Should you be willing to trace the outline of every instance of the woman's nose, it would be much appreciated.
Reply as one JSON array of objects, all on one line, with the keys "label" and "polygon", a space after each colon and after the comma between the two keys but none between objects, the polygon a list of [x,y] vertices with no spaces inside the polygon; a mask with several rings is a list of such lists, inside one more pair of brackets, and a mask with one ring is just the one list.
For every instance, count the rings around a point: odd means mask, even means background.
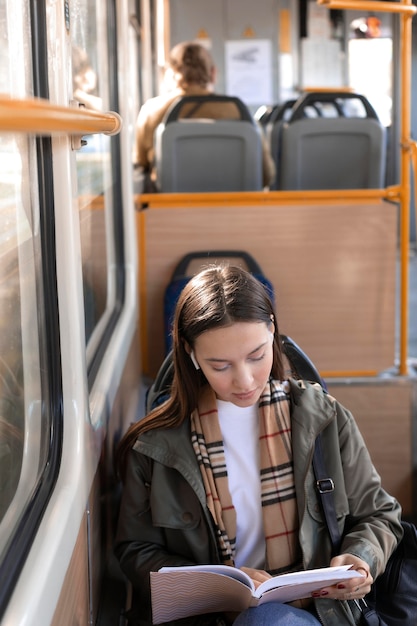
[{"label": "woman's nose", "polygon": [[243,391],[250,390],[253,379],[251,368],[247,365],[244,365],[237,368],[235,372],[234,381],[236,386]]}]

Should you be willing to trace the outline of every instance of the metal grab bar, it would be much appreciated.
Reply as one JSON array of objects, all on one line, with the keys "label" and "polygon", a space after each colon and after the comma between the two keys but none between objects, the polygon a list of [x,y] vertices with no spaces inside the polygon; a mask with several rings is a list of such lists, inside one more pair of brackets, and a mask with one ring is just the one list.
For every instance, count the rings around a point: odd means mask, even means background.
[{"label": "metal grab bar", "polygon": [[417,238],[417,141],[410,140],[409,145],[411,166],[412,168],[414,187],[414,200],[415,218],[415,222],[416,232],[414,233]]},{"label": "metal grab bar", "polygon": [[385,199],[392,202],[400,202],[400,189],[399,185],[379,189],[317,190],[276,191],[230,192],[196,192],[135,194],[136,209],[140,211],[149,207],[154,208],[186,208],[188,204],[195,206],[216,208],[233,204],[241,206],[252,206],[270,204],[274,205],[287,204],[296,204],[315,205],[319,203],[323,205],[341,201],[351,203],[373,201],[380,199]]},{"label": "metal grab bar", "polygon": [[317,0],[317,4],[324,6],[329,9],[361,10],[375,12],[383,12],[408,14],[410,16],[416,15],[417,7],[411,4],[396,2],[390,2],[374,0]]},{"label": "metal grab bar", "polygon": [[114,112],[102,112],[90,110],[83,107],[77,108],[59,106],[52,104],[48,100],[37,98],[15,99],[6,95],[0,95],[0,131],[11,132],[22,132],[40,135],[60,134],[81,135],[100,133],[108,135],[114,135],[120,132],[122,124],[122,120],[119,114]]}]

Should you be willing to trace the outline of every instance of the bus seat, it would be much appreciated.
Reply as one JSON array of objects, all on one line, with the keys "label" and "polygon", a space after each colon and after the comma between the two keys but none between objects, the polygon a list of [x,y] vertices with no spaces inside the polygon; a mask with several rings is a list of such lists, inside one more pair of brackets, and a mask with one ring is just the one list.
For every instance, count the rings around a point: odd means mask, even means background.
[{"label": "bus seat", "polygon": [[[293,108],[298,99],[290,99],[279,105],[275,105],[272,109],[265,130],[270,150],[276,166],[276,177],[270,187],[271,191],[279,189],[279,168],[281,144],[281,130],[286,121],[290,119]],[[313,102],[312,104],[304,107],[303,112],[304,117],[319,117],[324,114],[318,105]]]},{"label": "bus seat", "polygon": [[264,132],[266,132],[267,126],[269,124],[271,117],[276,113],[274,112],[282,106],[279,104],[275,104],[273,105],[262,105],[258,108],[254,114],[254,118],[261,127]]},{"label": "bus seat", "polygon": [[[247,107],[236,97],[210,95],[208,96],[185,96],[174,103],[156,133],[155,155],[158,186],[161,192],[239,191],[262,190],[262,146],[261,131],[254,121]],[[186,105],[190,106],[194,101],[192,116],[182,116],[181,109]],[[235,105],[234,113],[229,106],[230,118],[222,117],[225,113],[224,103]],[[212,117],[193,117],[209,112]],[[216,113],[216,104],[220,105]]]},{"label": "bus seat", "polygon": [[280,138],[282,126],[289,117],[291,113],[291,110],[297,100],[291,99],[279,105],[275,105],[272,109],[265,125],[265,132],[272,157],[275,163],[277,172],[276,177],[270,187],[271,191],[278,189],[278,176],[279,168],[280,146]]},{"label": "bus seat", "polygon": [[311,104],[314,96],[331,102],[331,94],[322,94],[306,94],[300,98],[294,106],[289,120],[283,124],[280,130],[280,140],[278,172],[278,189],[290,190],[347,189],[382,188],[385,182],[386,156],[386,142],[385,129],[378,119],[375,112],[367,100],[358,94],[344,93],[338,94],[337,101],[343,96],[344,100],[356,99],[363,104],[365,116],[346,116],[338,104],[339,115],[330,117],[321,115],[313,118],[304,116],[303,110],[307,104]]}]

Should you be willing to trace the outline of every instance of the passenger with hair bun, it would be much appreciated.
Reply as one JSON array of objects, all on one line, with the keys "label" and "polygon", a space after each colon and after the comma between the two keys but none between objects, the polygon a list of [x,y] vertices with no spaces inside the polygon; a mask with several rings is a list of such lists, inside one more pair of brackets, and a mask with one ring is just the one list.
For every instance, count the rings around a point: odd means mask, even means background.
[{"label": "passenger with hair bun", "polygon": [[[152,98],[142,105],[136,123],[136,131],[134,164],[143,168],[145,172],[150,173],[153,179],[154,151],[154,137],[156,129],[175,100],[181,96],[194,95],[207,95],[213,92],[216,75],[216,68],[210,52],[203,46],[194,42],[183,42],[176,45],[170,52],[164,80],[167,93]],[[240,119],[240,114],[236,105],[232,102],[214,102],[205,104],[194,113],[185,107],[181,117],[203,117],[211,119]],[[266,187],[275,179],[275,165],[267,146],[263,141],[263,183]]]},{"label": "passenger with hair bun", "polygon": [[[166,566],[225,564],[245,570],[256,586],[277,574],[320,567],[348,565],[359,571],[360,576],[316,590],[310,597],[292,604],[266,603],[236,615],[205,614],[168,623],[173,626],[358,626],[362,621],[357,602],[369,593],[374,579],[383,572],[388,559],[402,535],[400,505],[383,488],[352,414],[318,385],[286,374],[276,312],[265,288],[259,280],[238,266],[210,266],[189,280],[179,297],[173,321],[173,380],[169,398],[128,429],[118,448],[117,462],[123,486],[115,553],[133,588],[129,626],[151,626],[150,573]],[[339,553],[334,555],[323,515],[312,462],[315,441],[320,432],[327,470],[335,485],[334,498],[339,527],[344,532]]]}]

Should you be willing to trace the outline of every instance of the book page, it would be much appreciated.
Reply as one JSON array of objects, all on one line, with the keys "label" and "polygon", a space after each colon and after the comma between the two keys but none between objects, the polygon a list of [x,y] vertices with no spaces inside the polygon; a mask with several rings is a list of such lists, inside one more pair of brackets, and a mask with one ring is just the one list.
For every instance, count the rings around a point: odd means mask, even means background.
[{"label": "book page", "polygon": [[[345,566],[327,567],[302,571],[293,572],[276,576],[262,583],[256,590],[254,594],[258,598],[271,589],[280,588],[296,585],[301,593],[305,593],[309,588],[313,591],[349,578],[362,577],[361,573],[350,569],[352,565],[343,565]],[[299,599],[307,596],[298,596]]]},{"label": "book page", "polygon": [[172,570],[163,572],[159,571],[150,573],[153,624],[157,624],[189,616],[221,611],[232,611],[241,612],[250,606],[252,597],[252,590],[245,584],[229,576],[203,571],[194,571],[194,568],[172,568]]},{"label": "book page", "polygon": [[237,568],[230,566],[218,564],[203,564],[205,565],[185,566],[181,566],[163,567],[159,569],[159,572],[170,572],[181,571],[185,572],[189,571],[196,572],[206,572],[220,574],[233,578],[241,582],[247,586],[253,591],[255,590],[255,586],[251,578],[243,571]]},{"label": "book page", "polygon": [[241,612],[249,607],[271,601],[288,602],[310,596],[313,591],[349,578],[362,576],[347,566],[322,568],[280,575],[267,580],[255,590],[254,585],[249,576],[237,568],[220,565],[198,565],[200,566],[166,567],[150,574],[153,622],[157,624],[190,616],[223,611]]},{"label": "book page", "polygon": [[[337,583],[350,578],[363,577],[363,575],[355,570],[347,569],[348,566],[323,568],[319,570],[311,570],[303,572],[297,572],[298,577],[294,577],[290,574],[276,577],[262,584],[263,592],[258,588],[254,594],[259,598],[258,604],[274,601],[284,602],[290,602],[300,599],[310,597],[312,592]],[[281,585],[281,578],[286,578],[286,581]],[[271,584],[275,581],[275,585]]]}]

